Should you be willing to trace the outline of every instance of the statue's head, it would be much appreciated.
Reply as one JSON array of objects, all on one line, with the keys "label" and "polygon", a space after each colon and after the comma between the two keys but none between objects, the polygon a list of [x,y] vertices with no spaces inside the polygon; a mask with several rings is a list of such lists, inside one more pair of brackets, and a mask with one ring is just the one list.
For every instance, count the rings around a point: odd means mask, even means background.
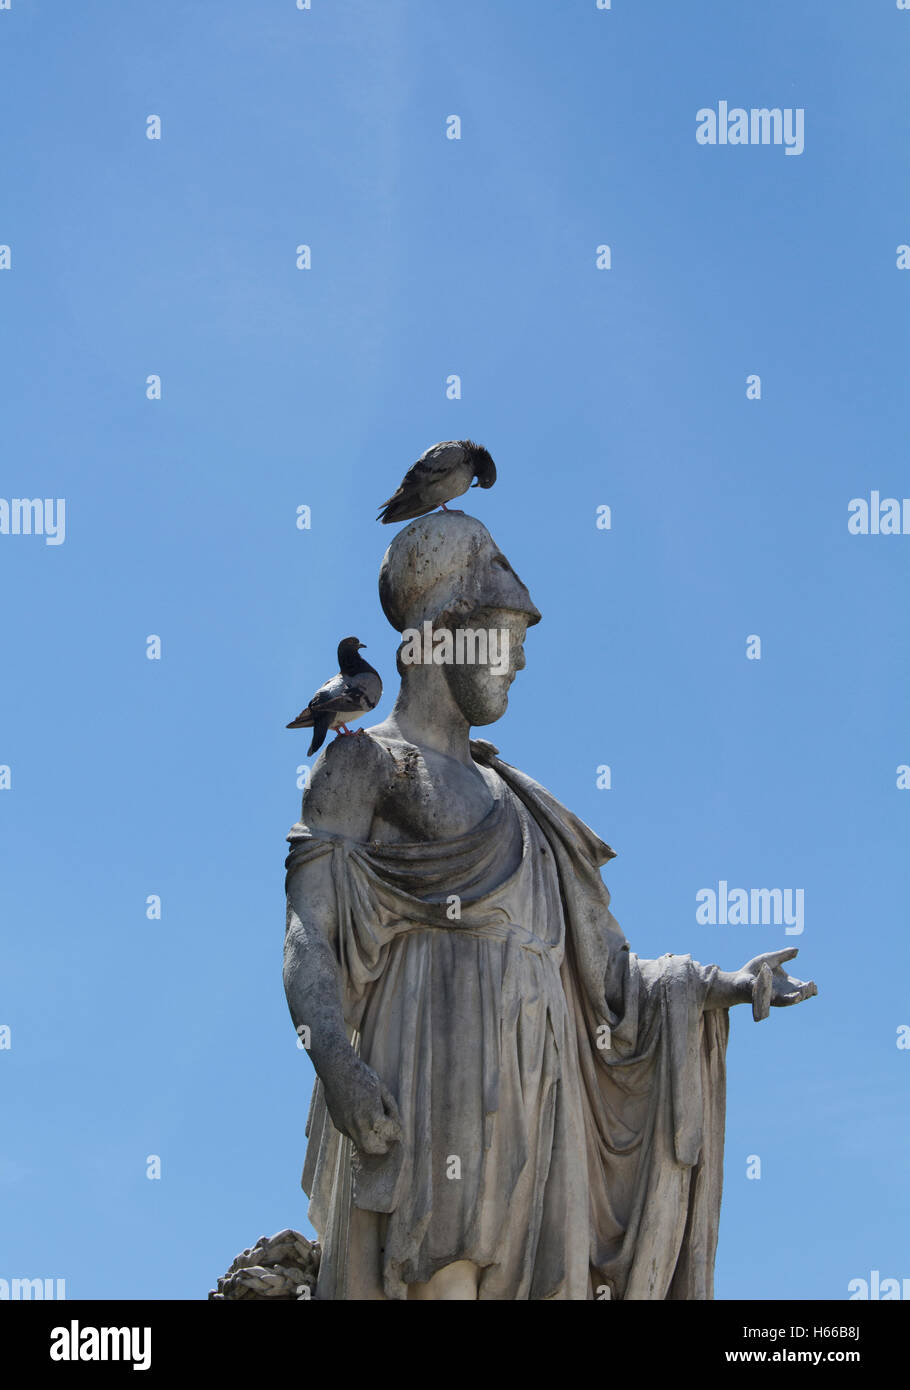
[{"label": "statue's head", "polygon": [[525,663],[522,645],[527,628],[541,620],[525,586],[480,521],[461,513],[437,512],[413,521],[394,538],[383,559],[379,581],[380,600],[389,622],[404,636],[397,663],[404,680],[415,663],[441,671],[452,695],[470,725],[494,723],[507,709],[509,686]]}]

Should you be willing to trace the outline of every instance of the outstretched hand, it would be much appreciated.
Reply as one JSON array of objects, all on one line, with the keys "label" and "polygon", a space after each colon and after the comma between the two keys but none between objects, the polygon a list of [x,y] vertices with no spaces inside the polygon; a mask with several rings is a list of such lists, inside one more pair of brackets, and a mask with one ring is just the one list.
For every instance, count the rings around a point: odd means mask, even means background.
[{"label": "outstretched hand", "polygon": [[753,1004],[753,1015],[757,1022],[767,1016],[770,1007],[781,1007],[798,1003],[819,993],[813,981],[803,982],[787,973],[783,967],[783,962],[791,960],[798,955],[798,948],[794,947],[761,954],[750,960],[736,975],[735,984],[747,998],[751,996]]}]

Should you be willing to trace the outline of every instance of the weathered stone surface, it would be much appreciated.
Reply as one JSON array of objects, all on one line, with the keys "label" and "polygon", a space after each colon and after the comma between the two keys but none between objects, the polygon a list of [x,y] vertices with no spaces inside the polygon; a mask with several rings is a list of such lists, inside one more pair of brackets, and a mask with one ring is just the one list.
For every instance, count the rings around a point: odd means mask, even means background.
[{"label": "weathered stone surface", "polygon": [[320,1257],[320,1245],[311,1242],[298,1232],[287,1229],[271,1237],[261,1237],[253,1247],[245,1250],[235,1258],[225,1276],[218,1278],[216,1289],[209,1292],[208,1299],[288,1301],[302,1301],[311,1299],[317,1281]]}]

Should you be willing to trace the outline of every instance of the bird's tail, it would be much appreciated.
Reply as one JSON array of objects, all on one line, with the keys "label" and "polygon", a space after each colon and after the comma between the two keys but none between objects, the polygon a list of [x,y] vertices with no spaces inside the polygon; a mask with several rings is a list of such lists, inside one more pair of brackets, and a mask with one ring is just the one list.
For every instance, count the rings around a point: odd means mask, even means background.
[{"label": "bird's tail", "polygon": [[312,727],[314,720],[308,709],[303,710],[303,711],[284,727],[288,729],[308,728]]},{"label": "bird's tail", "polygon": [[333,717],[331,712],[317,715],[313,723],[313,736],[307,752],[309,757],[320,748],[331,726]]},{"label": "bird's tail", "polygon": [[410,505],[402,499],[397,500],[393,498],[383,505],[376,519],[384,524],[388,524],[406,520],[410,520],[425,515],[434,510],[434,506],[416,506]]}]

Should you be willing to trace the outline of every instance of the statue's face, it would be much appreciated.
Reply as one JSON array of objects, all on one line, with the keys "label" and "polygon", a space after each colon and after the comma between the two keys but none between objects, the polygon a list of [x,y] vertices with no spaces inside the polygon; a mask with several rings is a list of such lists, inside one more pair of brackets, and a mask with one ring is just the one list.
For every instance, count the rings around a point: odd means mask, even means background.
[{"label": "statue's face", "polygon": [[471,726],[487,725],[498,720],[506,711],[510,686],[517,672],[525,667],[523,643],[529,620],[528,613],[496,608],[484,608],[475,611],[470,618],[463,620],[464,627],[484,631],[487,635],[485,660],[473,662],[447,662],[442,666],[450,691],[460,711]]},{"label": "statue's face", "polygon": [[[527,628],[541,620],[527,589],[482,523],[462,513],[444,512],[417,519],[394,539],[384,557],[380,575],[380,596],[387,618],[404,637],[398,656],[398,668],[404,678],[412,661],[442,667],[451,695],[469,725],[486,725],[500,718],[507,709],[509,686],[525,663],[522,645]],[[469,633],[482,635],[482,644],[468,638]],[[427,644],[427,630],[432,628],[432,645]]]}]

